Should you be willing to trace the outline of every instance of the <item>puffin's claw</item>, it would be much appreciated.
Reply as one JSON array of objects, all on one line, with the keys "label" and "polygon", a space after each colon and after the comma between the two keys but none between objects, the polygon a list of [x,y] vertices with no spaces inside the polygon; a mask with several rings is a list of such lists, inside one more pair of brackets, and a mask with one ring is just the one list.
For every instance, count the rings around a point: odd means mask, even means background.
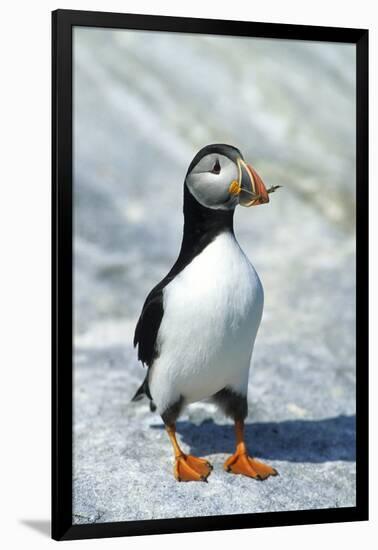
[{"label": "puffin's claw", "polygon": [[200,481],[207,482],[207,479],[211,472],[213,467],[207,460],[203,459],[190,455],[181,454],[175,458],[174,474],[177,481]]},{"label": "puffin's claw", "polygon": [[275,476],[279,474],[276,469],[253,458],[248,456],[245,452],[241,453],[237,451],[235,454],[228,458],[224,465],[224,469],[228,472],[236,474],[241,474],[261,481],[264,480],[270,476]]}]

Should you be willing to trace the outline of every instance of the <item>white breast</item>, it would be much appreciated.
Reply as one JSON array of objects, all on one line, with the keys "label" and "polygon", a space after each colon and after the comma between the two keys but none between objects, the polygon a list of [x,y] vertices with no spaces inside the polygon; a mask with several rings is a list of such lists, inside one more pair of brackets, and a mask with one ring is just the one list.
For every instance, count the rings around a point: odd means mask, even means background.
[{"label": "white breast", "polygon": [[151,369],[149,379],[151,393],[160,413],[181,396],[189,403],[209,397],[226,386],[245,394],[247,390],[249,367],[254,342],[261,318],[263,307],[263,288],[255,271],[232,234],[223,232],[209,245],[165,288],[163,293],[164,313],[158,336],[157,344],[160,352]]}]

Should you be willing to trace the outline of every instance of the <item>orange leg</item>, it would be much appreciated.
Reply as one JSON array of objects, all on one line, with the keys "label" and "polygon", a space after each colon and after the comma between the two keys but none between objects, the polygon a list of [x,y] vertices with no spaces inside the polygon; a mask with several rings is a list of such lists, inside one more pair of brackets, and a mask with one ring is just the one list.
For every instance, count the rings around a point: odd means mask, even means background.
[{"label": "orange leg", "polygon": [[179,445],[176,438],[176,434],[175,425],[171,426],[165,426],[173,447],[175,456],[174,475],[178,481],[206,481],[213,468],[211,464],[207,460],[184,454]]},{"label": "orange leg", "polygon": [[270,476],[274,476],[278,475],[277,470],[249,456],[247,450],[244,440],[244,421],[235,421],[236,447],[236,452],[230,457],[226,461],[223,468],[228,472],[245,475],[259,480],[263,480]]}]

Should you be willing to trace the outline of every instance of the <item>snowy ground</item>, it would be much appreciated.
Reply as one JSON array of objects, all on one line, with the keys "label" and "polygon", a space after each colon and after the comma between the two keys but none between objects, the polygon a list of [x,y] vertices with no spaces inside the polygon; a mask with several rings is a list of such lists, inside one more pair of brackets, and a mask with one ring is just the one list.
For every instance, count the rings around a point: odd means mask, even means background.
[{"label": "snowy ground", "polygon": [[[75,226],[74,487],[74,522],[80,523],[348,506],[355,505],[355,383],[354,116],[354,47],[347,45],[315,44],[222,38],[79,29],[75,30],[74,130],[75,140]],[[184,449],[210,459],[215,465],[208,484],[175,482],[172,473],[172,451],[159,416],[150,412],[146,402],[129,403],[145,373],[132,348],[133,331],[146,293],[167,273],[179,250],[182,220],[181,207],[183,178],[190,160],[201,146],[215,141],[237,145],[269,185],[284,184],[268,206],[236,211],[236,235],[260,275],[265,291],[265,311],[254,354],[250,379],[247,439],[252,453],[274,465],[281,474],[262,483],[223,472],[221,465],[234,446],[232,425],[209,403],[198,403],[187,409],[177,427]]]}]

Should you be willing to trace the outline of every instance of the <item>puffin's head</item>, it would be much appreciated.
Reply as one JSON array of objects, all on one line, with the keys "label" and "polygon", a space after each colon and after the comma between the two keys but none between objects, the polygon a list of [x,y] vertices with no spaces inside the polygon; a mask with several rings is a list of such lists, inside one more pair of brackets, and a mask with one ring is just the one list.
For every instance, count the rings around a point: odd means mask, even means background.
[{"label": "puffin's head", "polygon": [[267,190],[262,180],[253,168],[245,162],[241,152],[233,146],[222,144],[212,144],[201,149],[195,156],[190,165],[186,176],[185,183],[189,191],[202,206],[212,209],[231,210],[235,208],[237,204],[248,207],[269,202],[268,192],[273,192],[275,188]]}]

